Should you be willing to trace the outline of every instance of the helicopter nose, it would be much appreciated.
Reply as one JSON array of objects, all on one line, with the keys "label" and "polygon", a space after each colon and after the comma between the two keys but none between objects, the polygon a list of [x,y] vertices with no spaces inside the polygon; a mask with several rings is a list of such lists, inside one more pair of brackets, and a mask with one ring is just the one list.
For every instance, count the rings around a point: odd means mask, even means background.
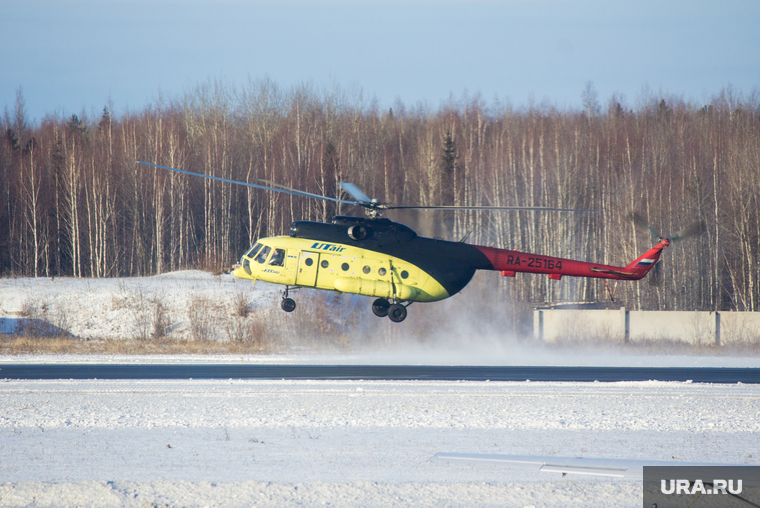
[{"label": "helicopter nose", "polygon": [[255,280],[256,276],[251,269],[250,260],[244,257],[242,265],[237,265],[232,272],[232,275],[238,278],[244,279]]}]

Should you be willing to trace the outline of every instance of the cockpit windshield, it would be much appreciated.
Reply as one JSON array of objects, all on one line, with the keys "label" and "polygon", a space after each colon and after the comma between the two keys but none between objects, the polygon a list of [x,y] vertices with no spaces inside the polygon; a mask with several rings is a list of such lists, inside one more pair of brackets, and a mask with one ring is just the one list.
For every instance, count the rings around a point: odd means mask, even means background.
[{"label": "cockpit windshield", "polygon": [[257,252],[261,249],[262,246],[263,245],[257,242],[251,248],[245,255],[245,256],[249,258],[253,258],[255,257]]}]

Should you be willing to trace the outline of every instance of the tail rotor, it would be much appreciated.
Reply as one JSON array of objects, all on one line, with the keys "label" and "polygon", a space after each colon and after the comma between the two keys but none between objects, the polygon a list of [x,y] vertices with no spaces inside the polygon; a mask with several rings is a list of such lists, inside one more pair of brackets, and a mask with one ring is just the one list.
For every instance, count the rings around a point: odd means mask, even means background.
[{"label": "tail rotor", "polygon": [[[706,224],[704,220],[697,221],[682,229],[670,236],[661,236],[658,230],[651,225],[642,215],[637,212],[633,212],[628,216],[637,229],[648,232],[655,240],[662,241],[665,245],[705,234],[707,230]],[[658,260],[650,272],[648,281],[651,286],[656,287],[660,287],[663,281],[662,270],[662,260]]]}]

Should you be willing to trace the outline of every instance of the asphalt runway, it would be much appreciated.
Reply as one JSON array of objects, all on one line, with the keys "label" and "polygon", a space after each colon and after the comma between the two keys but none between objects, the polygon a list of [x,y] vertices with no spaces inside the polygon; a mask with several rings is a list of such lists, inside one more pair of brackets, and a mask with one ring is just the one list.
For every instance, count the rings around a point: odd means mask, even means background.
[{"label": "asphalt runway", "polygon": [[706,383],[760,383],[760,368],[622,367],[496,366],[429,366],[407,365],[270,365],[206,364],[195,365],[159,364],[142,365],[128,364],[1,364],[0,369],[0,379],[31,380],[74,379],[248,379],[327,380],[416,380],[511,381],[598,382],[643,381],[649,380]]}]

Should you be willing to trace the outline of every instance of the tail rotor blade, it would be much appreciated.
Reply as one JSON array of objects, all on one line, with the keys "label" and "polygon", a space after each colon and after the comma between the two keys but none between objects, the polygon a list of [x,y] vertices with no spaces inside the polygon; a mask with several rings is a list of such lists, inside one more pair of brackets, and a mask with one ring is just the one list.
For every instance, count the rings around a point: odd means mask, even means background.
[{"label": "tail rotor blade", "polygon": [[649,224],[647,220],[643,218],[640,214],[636,212],[632,212],[629,217],[637,228],[643,231],[647,231],[651,234],[654,239],[660,239],[659,232]]},{"label": "tail rotor blade", "polygon": [[673,242],[682,240],[688,238],[705,234],[707,232],[707,228],[706,224],[704,220],[694,223],[681,230],[668,239]]},{"label": "tail rotor blade", "polygon": [[662,287],[662,260],[658,260],[658,261],[655,265],[650,272],[650,277],[649,275],[648,281],[649,285],[653,287]]}]

